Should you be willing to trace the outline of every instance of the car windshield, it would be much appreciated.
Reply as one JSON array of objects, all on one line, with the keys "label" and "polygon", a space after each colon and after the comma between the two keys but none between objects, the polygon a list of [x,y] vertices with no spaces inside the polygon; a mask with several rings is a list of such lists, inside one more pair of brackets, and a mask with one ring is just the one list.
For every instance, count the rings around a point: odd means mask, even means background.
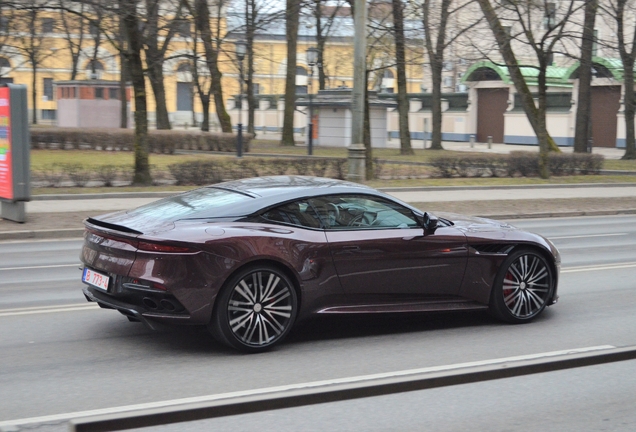
[{"label": "car windshield", "polygon": [[191,217],[196,217],[197,213],[204,211],[209,215],[211,210],[227,207],[235,204],[253,199],[247,195],[223,189],[205,187],[197,189],[181,194],[160,200],[137,208],[128,212],[128,216],[143,218],[149,218],[155,221],[168,221]]}]

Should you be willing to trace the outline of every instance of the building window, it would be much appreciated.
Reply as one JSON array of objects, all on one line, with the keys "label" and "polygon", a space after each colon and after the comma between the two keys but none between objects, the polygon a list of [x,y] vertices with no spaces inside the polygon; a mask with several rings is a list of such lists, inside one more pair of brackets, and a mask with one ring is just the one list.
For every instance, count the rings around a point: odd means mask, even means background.
[{"label": "building window", "polygon": [[109,99],[113,99],[118,100],[120,99],[119,94],[119,89],[117,88],[109,88]]},{"label": "building window", "polygon": [[100,33],[99,25],[92,21],[89,24],[89,32],[93,37],[97,37]]},{"label": "building window", "polygon": [[53,79],[51,78],[44,78],[43,81],[43,92],[44,100],[47,101],[52,101],[53,99]]},{"label": "building window", "polygon": [[7,17],[2,16],[1,18],[0,16],[0,32],[3,33],[7,32],[8,30],[9,25],[9,21]]},{"label": "building window", "polygon": [[598,56],[598,37],[599,33],[598,29],[594,29],[593,40],[592,52],[592,56],[594,57]]},{"label": "building window", "polygon": [[53,33],[54,31],[55,24],[55,20],[52,18],[43,18],[41,21],[41,27],[42,33]]},{"label": "building window", "polygon": [[256,95],[260,94],[260,84],[256,83],[253,83],[252,86],[253,94]]},{"label": "building window", "polygon": [[90,60],[86,68],[87,77],[90,79],[101,79],[104,70],[104,66],[103,65],[100,61],[96,60]]},{"label": "building window", "polygon": [[44,120],[56,120],[56,110],[48,109],[44,109],[42,110],[41,111],[41,119]]},{"label": "building window", "polygon": [[96,87],[95,90],[95,99],[104,99],[104,88],[100,87]]},{"label": "building window", "polygon": [[0,68],[10,68],[11,66],[9,61],[4,57],[0,57]]},{"label": "building window", "polygon": [[544,29],[549,31],[554,29],[556,25],[556,3],[552,2],[548,2],[546,6],[544,21]]},{"label": "building window", "polygon": [[177,111],[193,111],[193,87],[191,82],[177,82]]},{"label": "building window", "polygon": [[185,21],[180,21],[175,24],[176,28],[176,32],[178,36],[185,38],[190,38],[191,36],[191,26],[189,22]]},{"label": "building window", "polygon": [[307,76],[308,74],[306,69],[297,65],[296,70],[296,88],[295,90],[296,94],[308,94],[308,84],[307,86],[308,81]]}]

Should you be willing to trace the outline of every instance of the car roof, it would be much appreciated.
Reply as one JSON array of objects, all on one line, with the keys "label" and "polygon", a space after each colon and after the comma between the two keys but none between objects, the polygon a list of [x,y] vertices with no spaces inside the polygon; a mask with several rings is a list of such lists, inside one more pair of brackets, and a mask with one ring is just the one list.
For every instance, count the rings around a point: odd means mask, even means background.
[{"label": "car roof", "polygon": [[312,195],[326,194],[330,194],[335,189],[345,189],[350,192],[371,192],[376,190],[366,186],[356,183],[346,181],[327,178],[304,176],[267,176],[261,177],[243,179],[230,181],[209,186],[208,187],[230,190],[250,195],[254,197],[268,197],[284,195],[295,196],[306,196],[308,192]]}]

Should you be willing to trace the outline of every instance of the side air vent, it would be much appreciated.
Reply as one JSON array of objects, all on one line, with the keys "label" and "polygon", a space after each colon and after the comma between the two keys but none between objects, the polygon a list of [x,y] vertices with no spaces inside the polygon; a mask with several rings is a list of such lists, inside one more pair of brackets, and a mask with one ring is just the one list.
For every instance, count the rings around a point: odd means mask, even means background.
[{"label": "side air vent", "polygon": [[490,244],[485,244],[471,245],[478,253],[483,254],[508,254],[514,247],[514,245],[508,244],[504,244],[488,243]]}]

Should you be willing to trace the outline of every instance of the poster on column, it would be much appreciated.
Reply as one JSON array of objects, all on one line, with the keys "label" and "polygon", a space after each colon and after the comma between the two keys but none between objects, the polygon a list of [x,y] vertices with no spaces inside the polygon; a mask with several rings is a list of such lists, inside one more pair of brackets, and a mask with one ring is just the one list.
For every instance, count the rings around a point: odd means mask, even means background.
[{"label": "poster on column", "polygon": [[0,198],[10,200],[14,199],[12,164],[11,139],[10,120],[10,90],[7,86],[0,89]]}]

